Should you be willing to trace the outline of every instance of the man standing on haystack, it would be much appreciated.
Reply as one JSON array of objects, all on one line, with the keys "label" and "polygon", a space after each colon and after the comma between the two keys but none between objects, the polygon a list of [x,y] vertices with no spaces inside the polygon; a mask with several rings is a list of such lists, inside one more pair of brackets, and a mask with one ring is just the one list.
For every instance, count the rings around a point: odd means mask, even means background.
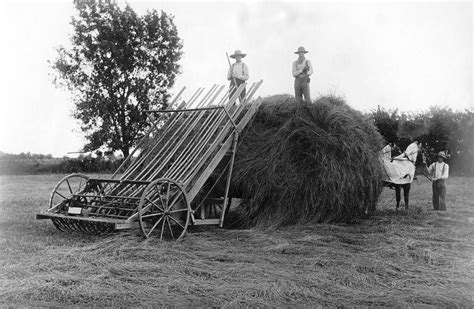
[{"label": "man standing on haystack", "polygon": [[[247,55],[239,50],[235,50],[234,54],[229,56],[237,61],[230,66],[227,76],[227,78],[230,82],[230,88],[233,89],[230,93],[230,98],[233,95],[238,87],[249,79],[249,73],[248,66],[242,62],[242,58],[243,58]],[[246,89],[244,85],[244,88],[240,95],[240,101],[244,100],[246,93]]]},{"label": "man standing on haystack", "polygon": [[432,198],[434,210],[446,211],[445,197],[446,195],[446,180],[449,175],[449,165],[444,162],[447,158],[446,154],[442,151],[438,153],[437,162],[432,163],[429,167],[427,167],[428,174],[432,176]]},{"label": "man standing on haystack", "polygon": [[292,69],[292,73],[295,78],[294,86],[295,92],[295,97],[298,103],[304,101],[309,103],[311,102],[310,95],[310,90],[309,85],[310,81],[310,77],[313,73],[312,63],[304,57],[307,52],[304,47],[299,47],[295,54],[298,54],[298,59],[293,62]]}]

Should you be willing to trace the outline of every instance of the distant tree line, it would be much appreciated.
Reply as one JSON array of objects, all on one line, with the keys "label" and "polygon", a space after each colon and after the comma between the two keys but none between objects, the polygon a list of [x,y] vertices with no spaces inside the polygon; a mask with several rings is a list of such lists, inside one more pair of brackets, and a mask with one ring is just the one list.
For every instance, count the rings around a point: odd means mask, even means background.
[{"label": "distant tree line", "polygon": [[92,173],[112,173],[117,169],[123,160],[112,157],[85,155],[75,158],[64,157],[62,158],[53,158],[52,155],[34,154],[29,153],[11,154],[2,153],[0,156],[0,175],[15,175],[38,174],[49,174]]},{"label": "distant tree line", "polygon": [[[453,173],[460,175],[474,175],[474,112],[467,110],[463,112],[455,111],[449,108],[432,107],[427,111],[416,113],[407,113],[394,110],[388,110],[381,107],[367,114],[386,141],[395,143],[403,151],[412,140],[418,140],[423,147],[429,163],[435,161],[438,151],[447,151],[450,156],[448,162]],[[123,160],[115,158],[111,153],[104,153],[97,151],[94,156],[90,155],[82,155],[77,158],[54,158],[50,155],[24,153],[16,154],[10,154],[0,153],[0,175],[58,173],[112,173],[117,169]]]},{"label": "distant tree line", "polygon": [[413,140],[419,141],[422,145],[428,161],[432,162],[436,160],[436,156],[439,151],[447,151],[450,157],[449,162],[451,166],[451,170],[457,174],[474,175],[474,112],[468,110],[462,111],[455,111],[446,107],[432,107],[427,111],[415,113],[401,113],[396,110],[387,110],[380,107],[368,114],[387,143],[392,142],[399,146],[403,150]]}]

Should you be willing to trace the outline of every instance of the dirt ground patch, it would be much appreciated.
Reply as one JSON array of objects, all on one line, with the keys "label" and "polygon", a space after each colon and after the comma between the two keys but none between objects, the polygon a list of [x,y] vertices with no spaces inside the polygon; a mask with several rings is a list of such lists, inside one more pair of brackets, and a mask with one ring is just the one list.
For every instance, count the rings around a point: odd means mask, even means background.
[{"label": "dirt ground patch", "polygon": [[75,233],[63,233],[56,230],[50,221],[35,221],[35,214],[46,207],[51,189],[63,175],[9,176],[0,178],[0,305],[57,306],[71,305],[122,306],[211,306],[230,307],[253,306],[261,307],[307,305],[340,306],[413,306],[472,307],[474,292],[474,178],[453,177],[448,183],[447,213],[438,213],[431,210],[431,191],[429,181],[420,178],[412,184],[410,211],[394,212],[393,190],[384,189],[379,205],[377,215],[352,225],[320,225],[296,226],[273,230],[232,230],[213,228],[194,230],[180,243],[171,243],[154,240],[143,241],[137,230],[102,236],[92,236]]}]

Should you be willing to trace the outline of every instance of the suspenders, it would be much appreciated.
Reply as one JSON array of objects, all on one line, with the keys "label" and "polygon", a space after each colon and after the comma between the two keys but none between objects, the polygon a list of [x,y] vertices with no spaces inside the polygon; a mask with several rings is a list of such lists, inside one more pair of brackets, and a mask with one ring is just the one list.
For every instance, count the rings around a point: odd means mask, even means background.
[{"label": "suspenders", "polygon": [[[445,167],[446,163],[444,161],[441,173],[442,171],[442,175],[444,175]],[[437,165],[438,164],[434,163],[435,164],[434,169],[434,175],[436,178],[436,169]]]},{"label": "suspenders", "polygon": [[[242,75],[244,75],[244,64],[242,61]],[[232,66],[232,71],[234,71],[234,66],[238,63],[233,63]]]}]

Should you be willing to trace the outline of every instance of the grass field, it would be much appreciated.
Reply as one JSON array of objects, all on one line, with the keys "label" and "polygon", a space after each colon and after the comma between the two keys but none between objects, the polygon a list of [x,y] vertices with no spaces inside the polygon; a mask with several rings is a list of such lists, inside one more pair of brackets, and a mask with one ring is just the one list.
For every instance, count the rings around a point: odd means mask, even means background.
[{"label": "grass field", "polygon": [[451,178],[448,183],[448,212],[439,214],[431,210],[431,191],[429,181],[420,178],[412,184],[411,211],[394,212],[393,191],[384,188],[377,215],[353,225],[326,225],[296,226],[275,230],[233,230],[212,228],[192,231],[181,243],[160,242],[156,240],[143,241],[137,230],[102,237],[58,232],[49,220],[36,222],[35,214],[46,207],[50,192],[62,175],[10,176],[0,178],[0,305],[46,306],[82,305],[93,306],[218,306],[222,307],[323,305],[328,306],[412,306],[473,307],[474,293],[474,178]]}]

